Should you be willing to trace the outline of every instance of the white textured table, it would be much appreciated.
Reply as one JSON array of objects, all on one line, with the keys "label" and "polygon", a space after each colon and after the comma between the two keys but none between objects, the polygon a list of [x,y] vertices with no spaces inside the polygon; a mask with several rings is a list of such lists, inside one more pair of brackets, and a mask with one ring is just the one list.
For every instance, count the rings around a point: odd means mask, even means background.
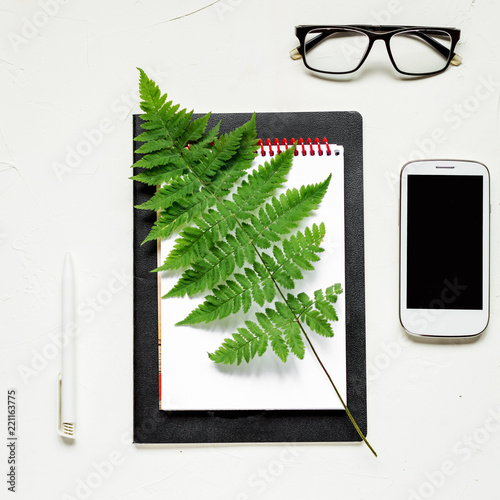
[{"label": "white textured table", "polygon": [[[210,0],[81,2],[54,0],[0,2],[0,357],[0,498],[8,498],[7,389],[17,388],[16,496],[22,499],[212,499],[223,500],[268,499],[495,499],[500,458],[500,362],[498,253],[500,45],[498,39],[499,5],[492,0],[421,1],[395,0],[336,2],[221,0],[210,5]],[[364,117],[368,411],[369,439],[380,455],[376,460],[364,445],[193,446],[138,448],[132,445],[132,248],[131,115],[138,110],[136,65],[145,69],[175,101],[198,112],[356,110]],[[419,344],[406,337],[398,322],[398,174],[403,163],[417,157],[461,158],[481,161],[490,168],[492,181],[491,324],[479,341],[460,345]],[[377,44],[362,74],[345,83],[315,77],[287,56],[295,44],[294,25],[324,23],[452,25],[463,30],[458,52],[464,58],[463,65],[432,78],[404,82],[393,75],[383,44]],[[65,250],[74,253],[81,332],[78,338],[78,439],[72,446],[64,444],[56,433],[56,375],[59,367],[60,279]]]}]

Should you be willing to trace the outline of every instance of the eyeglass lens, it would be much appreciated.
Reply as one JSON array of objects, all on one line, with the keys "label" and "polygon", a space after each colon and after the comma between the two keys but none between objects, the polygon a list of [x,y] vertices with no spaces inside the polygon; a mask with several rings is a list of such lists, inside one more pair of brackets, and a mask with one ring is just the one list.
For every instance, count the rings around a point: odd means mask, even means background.
[{"label": "eyeglass lens", "polygon": [[366,53],[369,43],[369,37],[362,32],[333,29],[331,30],[315,30],[307,33],[305,40],[305,59],[310,68],[318,71],[335,72],[349,72],[355,70],[358,66]]},{"label": "eyeglass lens", "polygon": [[415,74],[421,74],[430,73],[442,70],[446,67],[452,43],[450,35],[445,32],[433,30],[420,30],[418,31],[411,31],[395,34],[390,40],[390,48],[395,63],[398,69],[403,72]]}]

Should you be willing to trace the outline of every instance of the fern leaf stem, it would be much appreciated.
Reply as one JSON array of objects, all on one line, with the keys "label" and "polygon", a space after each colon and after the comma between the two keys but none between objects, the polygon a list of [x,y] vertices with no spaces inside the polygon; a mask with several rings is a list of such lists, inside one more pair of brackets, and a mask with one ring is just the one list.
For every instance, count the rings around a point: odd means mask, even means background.
[{"label": "fern leaf stem", "polygon": [[368,447],[375,457],[377,457],[377,454],[366,438],[361,430],[357,424],[355,420],[343,399],[331,377],[328,371],[321,360],[310,339],[302,325],[298,319],[297,322],[303,333],[305,338],[309,345],[316,359],[324,372],[337,395],[348,416],[356,430],[362,439]]},{"label": "fern leaf stem", "polygon": [[[376,458],[377,454],[364,435],[355,420],[343,399],[334,382],[314,347],[298,316],[295,316],[295,320],[300,328],[315,357],[325,374],[333,388],[339,399],[351,422],[362,439]],[[261,261],[268,271],[270,277],[274,283],[277,290],[287,307],[293,312],[288,302],[281,289],[263,260],[259,250],[255,248],[257,254]]]}]

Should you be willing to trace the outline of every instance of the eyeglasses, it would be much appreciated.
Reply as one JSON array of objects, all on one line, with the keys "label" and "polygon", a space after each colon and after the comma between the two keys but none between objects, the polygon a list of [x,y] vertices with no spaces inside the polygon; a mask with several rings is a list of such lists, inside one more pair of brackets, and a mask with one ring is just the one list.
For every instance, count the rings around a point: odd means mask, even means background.
[{"label": "eyeglasses", "polygon": [[384,40],[391,63],[400,74],[415,76],[427,76],[441,73],[451,64],[457,67],[463,59],[453,51],[460,37],[460,30],[453,28],[406,26],[337,25],[319,26],[309,25],[296,27],[296,35],[301,44],[291,51],[290,55],[294,60],[302,58],[306,67],[313,71],[330,74],[345,74],[357,71],[365,61],[375,41]]}]

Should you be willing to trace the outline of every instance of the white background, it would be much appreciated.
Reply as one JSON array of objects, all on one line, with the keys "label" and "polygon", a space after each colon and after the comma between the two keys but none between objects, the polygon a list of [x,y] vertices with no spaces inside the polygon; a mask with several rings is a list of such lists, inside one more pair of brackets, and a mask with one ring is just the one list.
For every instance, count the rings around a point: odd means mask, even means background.
[{"label": "white background", "polygon": [[[498,110],[500,82],[498,23],[500,6],[492,0],[388,0],[340,2],[221,0],[208,7],[210,0],[160,1],[0,1],[0,463],[0,497],[7,497],[6,390],[12,386],[18,389],[18,491],[13,499],[215,499],[219,500],[328,498],[357,499],[489,499],[497,496],[500,455],[500,364],[498,252],[499,182]],[[358,110],[364,119],[365,220],[369,439],[380,456],[375,459],[363,444],[141,447],[132,446],[132,257],[131,114],[137,111],[137,65],[145,69],[174,100],[198,112]],[[398,175],[403,162],[419,157],[461,158],[484,162],[492,173],[491,316],[490,327],[476,343],[439,345],[417,343],[407,338],[398,323]],[[296,44],[294,25],[324,22],[453,26],[463,29],[458,52],[465,61],[434,78],[406,81],[393,74],[382,44],[377,44],[363,71],[349,81],[332,81],[314,76],[287,55]],[[60,327],[60,281],[64,251],[72,250],[76,270],[81,332],[78,339],[78,440],[70,446],[56,435],[55,387],[59,351],[53,339]]]}]

